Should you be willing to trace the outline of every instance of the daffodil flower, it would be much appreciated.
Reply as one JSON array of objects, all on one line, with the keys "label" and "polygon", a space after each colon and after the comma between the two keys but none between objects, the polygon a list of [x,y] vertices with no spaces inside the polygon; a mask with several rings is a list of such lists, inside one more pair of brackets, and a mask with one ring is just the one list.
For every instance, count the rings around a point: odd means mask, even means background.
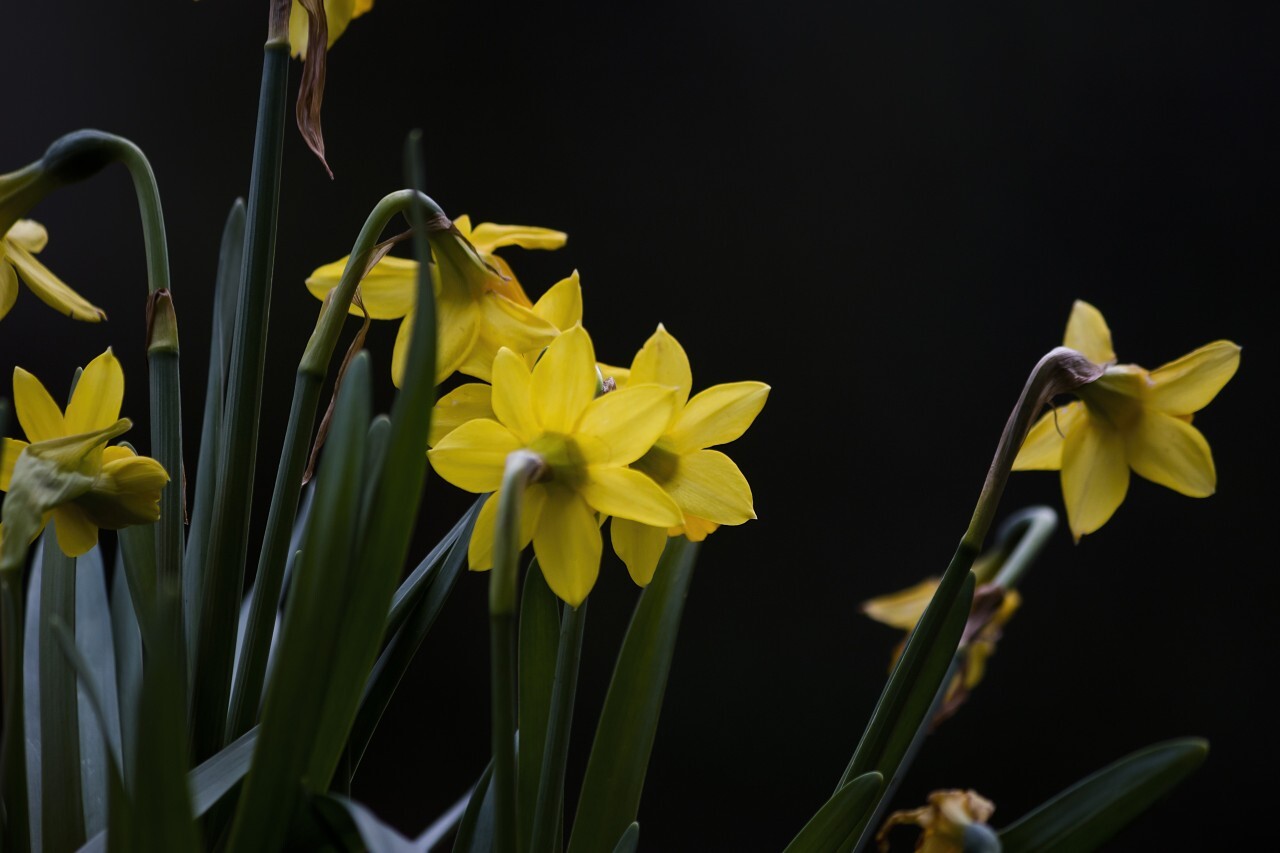
[{"label": "daffodil flower", "polygon": [[36,296],[56,310],[75,319],[91,322],[98,322],[106,318],[105,312],[90,303],[69,287],[34,257],[48,243],[48,234],[44,226],[32,220],[18,219],[0,239],[0,318],[4,317],[12,307],[17,297],[19,277]]},{"label": "daffodil flower", "polygon": [[928,805],[915,810],[895,812],[887,818],[876,838],[880,853],[890,850],[887,834],[898,825],[914,825],[923,830],[914,849],[923,853],[961,853],[965,848],[965,830],[974,825],[985,826],[994,814],[995,808],[993,803],[972,790],[952,790],[934,791],[928,797]]},{"label": "daffodil flower", "polygon": [[[489,381],[493,355],[502,345],[521,353],[541,350],[561,330],[536,313],[520,285],[493,251],[501,247],[514,245],[529,248],[558,248],[566,240],[564,233],[525,226],[481,224],[472,229],[465,215],[454,223],[456,230],[431,233],[439,329],[437,367],[438,383],[456,371]],[[370,319],[402,319],[392,354],[392,378],[398,388],[402,380],[411,338],[416,297],[418,264],[413,260],[385,256],[370,271],[360,285],[361,300]],[[305,280],[310,293],[321,299],[339,283],[347,257],[318,268]],[[353,303],[349,313],[363,317],[361,309]],[[471,358],[479,347],[486,355]],[[474,244],[468,240],[468,233],[481,242]]]},{"label": "daffodil flower", "polygon": [[[78,556],[91,550],[97,542],[99,528],[114,529],[158,520],[160,492],[169,479],[163,467],[153,459],[140,457],[126,447],[104,445],[130,427],[130,421],[119,418],[124,383],[122,368],[109,349],[85,367],[64,413],[35,376],[20,368],[15,368],[13,380],[14,404],[17,417],[28,441],[6,438],[0,460],[0,491],[11,491],[22,480],[24,467],[41,482],[32,485],[40,492],[33,502],[43,505],[24,507],[43,516],[33,527],[32,539],[51,516],[60,548],[69,556]],[[14,494],[4,504],[4,517],[8,521],[20,503]]]},{"label": "daffodil flower", "polygon": [[1059,470],[1069,525],[1075,539],[1096,531],[1109,520],[1126,496],[1131,469],[1142,477],[1191,497],[1209,497],[1216,489],[1216,472],[1208,442],[1191,423],[1192,415],[1208,404],[1237,371],[1241,347],[1225,339],[1211,343],[1150,372],[1134,364],[1117,364],[1109,329],[1101,313],[1087,302],[1075,302],[1063,343],[1106,369],[1103,377],[1076,390],[1080,400],[1054,409],[1032,427],[1013,466],[1015,470]]},{"label": "daffodil flower", "polygon": [[749,381],[715,385],[690,398],[692,375],[688,357],[678,341],[660,325],[632,362],[625,387],[641,383],[654,383],[677,388],[677,407],[655,443],[632,467],[648,475],[673,497],[683,513],[679,525],[659,526],[617,516],[611,522],[612,543],[637,585],[649,584],[668,537],[683,534],[693,541],[701,541],[721,525],[737,525],[756,517],[749,484],[734,462],[722,452],[708,448],[732,442],[743,434],[762,409],[770,389],[766,383]]},{"label": "daffodil flower", "polygon": [[[373,6],[373,0],[324,0],[324,6],[327,22],[328,46],[332,47],[348,26],[350,21],[371,10]],[[289,22],[289,33],[291,53],[299,57],[305,57],[308,44],[308,15],[298,0],[293,0]]]},{"label": "daffodil flower", "polygon": [[637,384],[597,397],[598,378],[592,341],[580,325],[555,338],[531,372],[521,354],[502,348],[494,359],[492,401],[495,419],[473,419],[452,430],[428,455],[437,474],[456,486],[475,493],[493,492],[479,513],[469,547],[469,563],[472,571],[491,568],[497,508],[506,455],[527,448],[543,460],[545,473],[523,494],[521,545],[531,542],[549,587],[574,608],[587,597],[597,578],[603,546],[598,513],[666,528],[680,524],[683,516],[677,503],[645,473],[626,467],[644,455],[671,421],[677,406],[677,390],[653,384]]},{"label": "daffodil flower", "polygon": [[[1019,593],[1013,589],[1005,590],[995,585],[983,585],[976,592],[970,617],[966,625],[962,642],[959,670],[949,682],[942,701],[933,718],[934,726],[952,716],[964,703],[985,675],[987,661],[993,655],[1004,628],[1022,603]],[[865,601],[861,606],[862,612],[873,620],[903,631],[904,636],[891,655],[890,670],[895,665],[905,646],[907,636],[915,627],[939,586],[939,578],[927,578],[912,587]],[[974,571],[981,577],[984,573],[981,562],[995,559],[993,551],[975,562]]]}]

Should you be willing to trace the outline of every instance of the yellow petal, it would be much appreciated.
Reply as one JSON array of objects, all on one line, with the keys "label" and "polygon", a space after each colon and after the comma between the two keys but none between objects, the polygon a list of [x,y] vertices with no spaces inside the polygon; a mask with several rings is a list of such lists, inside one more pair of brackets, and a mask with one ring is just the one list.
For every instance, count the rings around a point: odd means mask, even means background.
[{"label": "yellow petal", "polygon": [[38,254],[46,247],[48,240],[48,233],[43,225],[33,220],[25,219],[19,219],[2,237],[25,249],[32,254]]},{"label": "yellow petal", "polygon": [[13,378],[14,406],[17,418],[29,441],[38,442],[61,437],[67,435],[64,417],[61,410],[36,377],[20,367],[15,367]]},{"label": "yellow petal", "polygon": [[493,365],[493,388],[492,397],[494,410],[498,420],[506,426],[526,444],[536,439],[541,432],[535,417],[531,396],[532,380],[530,372],[523,359],[510,349],[502,348],[495,357]]},{"label": "yellow petal", "polygon": [[586,460],[591,465],[627,465],[638,459],[650,450],[676,415],[676,393],[674,389],[651,384],[641,385],[633,384],[624,389],[608,393],[592,401],[583,414],[578,429],[579,443]]},{"label": "yellow petal", "polygon": [[755,518],[749,484],[736,465],[722,452],[711,450],[702,450],[681,456],[672,476],[663,482],[663,487],[685,513],[725,525],[736,525]]},{"label": "yellow petal", "polygon": [[371,10],[373,6],[374,0],[355,0],[352,15],[353,19],[362,15]]},{"label": "yellow petal", "polygon": [[624,563],[633,581],[641,587],[647,586],[651,581],[657,565],[669,538],[665,529],[615,517],[610,523],[612,544],[615,552]]},{"label": "yellow petal", "polygon": [[483,336],[493,341],[498,345],[495,349],[505,346],[518,353],[524,353],[540,349],[550,343],[558,334],[556,327],[527,308],[495,293],[488,293],[479,301]]},{"label": "yellow petal", "polygon": [[1086,410],[1086,415],[1066,437],[1062,461],[1062,486],[1069,525],[1076,540],[1099,529],[1112,515],[1122,502],[1127,492],[1129,480],[1129,466],[1126,460],[1125,443],[1121,434],[1104,420]]},{"label": "yellow petal", "polygon": [[678,406],[683,407],[691,394],[692,378],[688,357],[679,342],[660,324],[631,362],[629,383],[655,383],[677,389]]},{"label": "yellow petal", "polygon": [[560,331],[564,331],[582,322],[583,312],[582,296],[579,275],[575,269],[571,275],[552,286],[534,305],[533,311]]},{"label": "yellow petal", "polygon": [[[469,568],[473,571],[484,571],[492,568],[493,554],[493,544],[499,497],[500,492],[494,492],[486,501],[477,517],[469,545],[468,556]],[[521,539],[520,546],[522,550],[531,542],[545,501],[546,491],[544,486],[536,484],[526,489],[521,510]]]},{"label": "yellow petal", "polygon": [[565,489],[555,488],[548,491],[533,539],[534,550],[547,583],[554,593],[571,606],[577,607],[587,598],[597,578],[602,550],[602,540],[596,514],[578,494]]},{"label": "yellow petal", "polygon": [[466,422],[478,418],[496,419],[491,402],[491,389],[489,385],[478,383],[470,383],[459,386],[439,399],[434,407],[428,441],[429,446],[435,446],[451,431]]},{"label": "yellow petal", "polygon": [[749,381],[715,385],[694,396],[680,414],[667,435],[667,439],[673,448],[682,453],[728,443],[741,436],[752,423],[765,404],[770,388],[765,383]]},{"label": "yellow petal", "polygon": [[14,469],[19,455],[28,446],[28,442],[9,438],[3,438],[3,445],[0,449],[0,491],[8,491]]},{"label": "yellow petal", "polygon": [[1101,313],[1092,304],[1076,299],[1069,319],[1064,339],[1064,345],[1079,352],[1096,364],[1105,365],[1116,362],[1116,356],[1113,349],[1110,331]]},{"label": "yellow petal", "polygon": [[2,242],[0,244],[0,319],[6,316],[16,301],[18,286],[18,279],[16,273],[12,267],[5,259]]},{"label": "yellow petal", "polygon": [[1199,430],[1179,418],[1159,412],[1147,410],[1127,437],[1127,452],[1129,464],[1140,476],[1190,497],[1205,497],[1214,493],[1216,486],[1216,473],[1209,445]]},{"label": "yellow petal", "polygon": [[509,453],[522,447],[523,443],[504,426],[493,420],[479,419],[464,423],[444,437],[441,442],[428,452],[429,459],[438,474],[452,484],[467,491],[481,493],[497,490],[501,484],[506,457]]},{"label": "yellow petal", "polygon": [[675,501],[646,474],[629,468],[588,466],[586,479],[581,488],[582,496],[593,509],[604,514],[666,528],[683,523],[683,514]]},{"label": "yellow petal", "polygon": [[9,241],[6,255],[18,274],[36,296],[59,312],[78,320],[96,322],[106,319],[106,314],[73,290],[24,249]]},{"label": "yellow petal", "polygon": [[877,597],[864,602],[861,606],[862,612],[873,620],[904,631],[909,631],[913,629],[935,593],[939,583],[938,578],[928,578],[915,585],[897,592]]},{"label": "yellow petal", "polygon": [[496,293],[526,308],[532,308],[533,304],[517,279],[509,264],[499,256],[491,254],[484,254],[483,259],[496,275],[490,275],[486,280],[486,291]]},{"label": "yellow petal", "polygon": [[518,246],[525,249],[539,249],[552,250],[561,248],[567,242],[567,233],[540,227],[516,225],[502,225],[491,223],[480,223],[471,230],[469,239],[480,253],[489,254],[499,248],[509,246]]},{"label": "yellow petal", "polygon": [[122,367],[109,347],[85,367],[75,388],[65,414],[65,427],[68,434],[84,433],[99,430],[115,422],[119,417],[124,391],[124,379]]},{"label": "yellow petal", "polygon": [[1075,401],[1047,413],[1032,427],[1013,464],[1013,470],[1060,470],[1064,439],[1085,411],[1082,403]]},{"label": "yellow petal", "polygon": [[160,462],[148,457],[126,456],[103,464],[101,472],[88,492],[75,499],[75,503],[92,523],[99,528],[116,529],[133,525],[155,522],[160,516],[159,503],[161,492],[170,479]]},{"label": "yellow petal", "polygon": [[584,412],[595,396],[597,385],[594,350],[590,337],[580,325],[563,333],[552,341],[532,372],[532,396],[535,415],[543,431],[572,434]]},{"label": "yellow petal", "polygon": [[681,526],[669,529],[668,534],[673,536],[678,535],[683,535],[692,542],[701,542],[718,529],[720,525],[702,518],[685,513],[684,522]]},{"label": "yellow petal", "polygon": [[1239,366],[1240,347],[1230,341],[1216,341],[1150,372],[1152,387],[1148,398],[1150,404],[1161,411],[1174,415],[1184,415],[1196,412],[1208,404],[1234,375]]},{"label": "yellow petal", "polygon": [[71,557],[78,557],[88,552],[97,544],[98,530],[83,511],[73,503],[60,505],[52,511],[57,541],[64,554]]},{"label": "yellow petal", "polygon": [[103,448],[102,461],[104,466],[108,463],[135,457],[137,456],[136,452],[124,446],[118,445],[114,445]]},{"label": "yellow petal", "polygon": [[[332,46],[343,33],[353,17],[357,0],[325,0],[324,6],[328,28],[328,46]],[[308,34],[308,15],[298,1],[294,0],[290,13],[289,26],[289,36],[292,55],[305,58],[309,39]],[[370,6],[372,0],[366,0]]]},{"label": "yellow petal", "polygon": [[[371,319],[382,320],[400,318],[412,313],[416,304],[418,263],[414,260],[387,256],[381,259],[360,283],[359,293],[365,309]],[[322,300],[329,291],[338,286],[350,256],[318,268],[306,279],[306,286],[313,295]],[[364,313],[353,301],[349,309],[350,314],[363,317]]]},{"label": "yellow petal", "polygon": [[[446,304],[442,301],[438,306],[439,316],[439,330],[437,338],[437,363],[436,380],[437,384],[450,376],[464,361],[477,340],[479,329],[479,312],[477,306],[470,302]],[[413,332],[413,314],[405,316],[398,331],[392,354],[392,379],[396,387],[401,387]]]}]

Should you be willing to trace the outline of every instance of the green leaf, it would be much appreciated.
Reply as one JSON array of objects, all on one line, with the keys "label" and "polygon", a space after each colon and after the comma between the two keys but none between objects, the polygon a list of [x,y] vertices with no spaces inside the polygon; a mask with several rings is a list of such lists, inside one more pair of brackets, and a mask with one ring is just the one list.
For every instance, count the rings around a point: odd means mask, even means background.
[{"label": "green leaf", "polygon": [[[245,781],[231,831],[229,849],[276,851],[283,845],[289,825],[282,815],[293,815],[298,808],[304,777],[311,786],[328,784],[328,778],[308,777],[307,767],[320,730],[321,712],[326,694],[336,687],[358,693],[366,674],[340,661],[340,644],[345,638],[341,626],[351,615],[353,595],[366,579],[359,577],[358,559],[361,485],[365,477],[366,433],[370,418],[370,371],[368,355],[363,353],[354,358],[337,399],[333,424],[320,466],[314,502],[285,613],[273,675],[267,688],[255,760]],[[380,637],[385,608],[371,627]]]},{"label": "green leaf", "polygon": [[624,832],[614,848],[614,853],[635,853],[639,842],[639,826],[638,822],[632,822]]},{"label": "green leaf", "polygon": [[127,785],[132,787],[133,782],[131,757],[137,753],[137,709],[142,677],[142,645],[141,636],[128,585],[124,563],[123,548],[117,548],[110,602],[112,641],[116,667],[116,691],[121,738],[122,771]]},{"label": "green leaf", "polygon": [[1096,849],[1167,793],[1200,766],[1208,752],[1208,742],[1195,737],[1164,742],[1135,752],[1078,782],[998,833],[1005,853],[1049,853],[1053,851],[1087,851]]},{"label": "green leaf", "polygon": [[[85,666],[79,670],[78,710],[81,746],[81,778],[84,801],[86,833],[91,835],[105,828],[109,794],[109,758],[114,758],[117,769],[122,747],[110,608],[101,551],[96,547],[76,561],[76,594],[74,639]],[[101,708],[95,712],[93,695],[100,697]],[[102,719],[95,724],[94,716]]]},{"label": "green leaf", "polygon": [[221,238],[214,293],[215,309],[212,313],[212,328],[203,417],[195,479],[195,487],[186,549],[184,553],[183,588],[184,622],[187,632],[190,667],[194,667],[194,655],[210,523],[216,494],[218,452],[221,445],[221,430],[228,356],[231,348],[231,335],[234,328],[234,312],[239,296],[245,234],[245,206],[242,199],[236,199],[227,216]]},{"label": "green leaf", "polygon": [[72,850],[83,844],[86,838],[82,797],[80,737],[76,675],[60,647],[54,625],[75,625],[76,561],[61,551],[52,524],[41,537],[42,566],[39,617],[39,694],[42,844],[50,850]]},{"label": "green leaf", "polygon": [[408,839],[382,821],[365,806],[345,796],[331,794],[315,796],[312,801],[313,807],[335,832],[345,835],[354,832],[370,853],[425,853],[425,849],[420,847],[415,841]]},{"label": "green leaf", "polygon": [[636,818],[684,606],[692,576],[698,546],[683,537],[672,537],[668,542],[650,585],[642,592],[620,651],[590,753],[569,845],[570,853],[588,853],[609,848]]},{"label": "green leaf", "polygon": [[386,633],[391,636],[396,633],[429,587],[435,583],[436,573],[446,554],[450,553],[455,542],[461,538],[463,542],[468,542],[475,518],[487,497],[483,494],[437,544],[401,584],[394,593],[387,621]]},{"label": "green leaf", "polygon": [[493,853],[494,803],[490,784],[494,769],[492,759],[483,772],[472,791],[455,837],[452,853]]},{"label": "green leaf", "polygon": [[521,844],[525,844],[531,838],[543,763],[560,631],[559,602],[546,583],[535,558],[526,571],[519,622],[518,714],[517,811]]},{"label": "green leaf", "polygon": [[27,586],[22,648],[22,678],[12,680],[22,686],[26,776],[26,800],[29,819],[30,844],[32,850],[43,850],[41,831],[42,817],[40,795],[42,783],[39,683],[40,591],[42,584],[43,567],[42,548],[34,548]]},{"label": "green leaf", "polygon": [[441,546],[437,545],[424,561],[424,565],[431,561],[430,570],[405,583],[415,583],[415,592],[406,598],[416,603],[379,657],[368,678],[348,742],[354,772],[358,767],[376,728],[395,691],[426,636],[442,610],[458,580],[465,571],[468,546],[472,528],[483,502],[479,499],[450,533],[452,546],[443,565],[432,561]]},{"label": "green leaf", "polygon": [[840,847],[848,837],[864,824],[876,804],[883,785],[883,776],[876,772],[870,772],[855,778],[843,786],[822,806],[787,847],[783,853],[827,853]]},{"label": "green leaf", "polygon": [[218,753],[191,770],[187,777],[193,796],[193,804],[195,816],[202,816],[243,778],[251,765],[258,736],[259,729],[255,727],[242,735]]},{"label": "green leaf", "polygon": [[562,851],[564,784],[586,615],[587,600],[577,608],[565,606],[561,623],[552,694],[548,713],[546,741],[534,810],[532,837],[529,848],[532,853],[555,850]]}]

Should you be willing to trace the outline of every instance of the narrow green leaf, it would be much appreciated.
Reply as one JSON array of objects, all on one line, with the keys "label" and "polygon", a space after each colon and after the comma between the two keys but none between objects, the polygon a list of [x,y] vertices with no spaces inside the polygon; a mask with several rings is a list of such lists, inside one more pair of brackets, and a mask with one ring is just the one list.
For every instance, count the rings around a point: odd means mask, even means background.
[{"label": "narrow green leaf", "polygon": [[[74,640],[85,665],[83,671],[79,670],[78,707],[81,747],[81,779],[84,805],[86,835],[91,835],[106,827],[109,792],[109,759],[113,757],[118,768],[122,745],[121,740],[116,668],[104,565],[100,549],[96,547],[76,561],[76,592]],[[93,695],[100,697],[101,710],[93,709]]]},{"label": "narrow green leaf", "polygon": [[31,850],[43,850],[43,841],[41,833],[42,815],[40,795],[42,783],[39,683],[40,592],[43,570],[42,548],[36,546],[31,560],[26,595],[25,623],[23,630],[22,655],[22,678],[17,680],[22,686],[26,782],[26,801],[28,809]]},{"label": "narrow green leaf", "polygon": [[245,776],[251,764],[255,747],[257,743],[259,729],[255,727],[242,735],[218,753],[190,771],[188,781],[193,797],[193,809],[196,816],[202,816]]},{"label": "narrow green leaf", "polygon": [[559,602],[546,583],[535,557],[526,571],[519,620],[518,719],[519,741],[517,767],[517,811],[521,844],[527,844],[532,834],[546,743],[560,632]]},{"label": "narrow green leaf", "polygon": [[1086,852],[1099,847],[1176,786],[1201,765],[1208,753],[1208,742],[1198,738],[1186,738],[1159,743],[1133,753],[1076,783],[1000,832],[999,837],[1005,853],[1050,853],[1054,851]]},{"label": "narrow green leaf", "polygon": [[472,791],[455,837],[452,853],[493,853],[494,804],[491,788],[491,783],[494,766],[491,760]]},{"label": "narrow green leaf", "polygon": [[396,633],[429,586],[435,582],[436,573],[441,563],[459,538],[468,542],[475,518],[488,495],[482,495],[406,578],[394,593],[387,621],[386,633],[391,636]]},{"label": "narrow green leaf", "polygon": [[827,853],[840,847],[842,843],[864,823],[875,806],[883,785],[883,775],[873,771],[857,777],[844,785],[824,804],[786,848],[784,853]]},{"label": "narrow green leaf", "polygon": [[471,792],[467,792],[429,826],[414,840],[420,850],[431,851],[448,835],[461,820],[471,800]]},{"label": "narrow green leaf", "polygon": [[684,604],[692,578],[698,546],[683,537],[672,537],[668,542],[650,585],[642,592],[621,648],[597,728],[582,787],[569,845],[570,853],[589,853],[609,848],[636,818],[674,651]]},{"label": "narrow green leaf", "polygon": [[365,806],[345,796],[329,794],[313,796],[312,804],[321,817],[337,832],[344,835],[353,830],[370,853],[425,853],[425,848],[420,847],[415,841],[406,838],[393,828],[387,825]]},{"label": "narrow green leaf", "polygon": [[565,607],[561,624],[553,686],[546,728],[546,741],[534,810],[532,837],[529,848],[533,853],[544,851],[562,851],[564,784],[586,615],[587,600],[577,608]]},{"label": "narrow green leaf", "polygon": [[114,656],[116,663],[116,692],[118,704],[118,718],[120,722],[122,769],[127,786],[131,788],[134,782],[132,774],[132,756],[136,755],[137,723],[137,711],[142,675],[142,645],[141,636],[127,581],[122,548],[117,548],[110,600],[110,615]]},{"label": "narrow green leaf", "polygon": [[184,624],[187,632],[190,669],[195,667],[194,655],[205,564],[208,548],[208,533],[216,493],[217,459],[220,445],[227,362],[234,325],[234,312],[239,296],[245,234],[245,206],[242,199],[236,199],[227,216],[221,238],[215,282],[211,338],[203,417],[195,481],[195,488],[184,560],[183,581]]},{"label": "narrow green leaf", "polygon": [[[316,496],[287,605],[279,642],[278,658],[266,694],[255,759],[244,784],[231,831],[229,849],[240,851],[276,851],[283,845],[289,825],[281,816],[293,814],[299,806],[303,783],[320,728],[324,697],[334,685],[357,693],[367,673],[353,671],[338,661],[344,636],[340,626],[349,615],[354,591],[366,580],[358,577],[359,504],[365,476],[366,434],[370,418],[370,371],[368,355],[362,353],[353,360],[337,400],[333,424],[317,478]],[[380,637],[385,608],[371,627]],[[327,787],[328,779],[310,777],[307,784]]]},{"label": "narrow green leaf", "polygon": [[[444,563],[431,565],[439,571],[424,572],[415,583],[418,593],[410,596],[417,604],[384,649],[369,676],[348,741],[354,771],[358,768],[373,734],[395,691],[426,636],[442,610],[458,580],[465,571],[468,544],[475,519],[483,502],[478,500],[451,532],[452,546]],[[437,553],[438,546],[428,556],[424,564]]]},{"label": "narrow green leaf", "polygon": [[41,536],[42,571],[39,620],[39,684],[42,844],[52,850],[74,850],[86,839],[82,797],[81,776],[80,731],[75,673],[60,648],[54,624],[75,625],[76,576],[75,559],[63,554],[51,524]]},{"label": "narrow green leaf", "polygon": [[639,826],[638,822],[634,822],[629,825],[620,838],[614,848],[614,853],[635,853],[639,842]]}]

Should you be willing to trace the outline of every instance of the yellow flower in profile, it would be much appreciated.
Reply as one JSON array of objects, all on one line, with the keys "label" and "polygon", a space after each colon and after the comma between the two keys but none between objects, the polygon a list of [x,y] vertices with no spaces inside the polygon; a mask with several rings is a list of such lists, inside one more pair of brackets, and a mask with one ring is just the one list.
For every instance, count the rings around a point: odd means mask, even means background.
[{"label": "yellow flower in profile", "polygon": [[1152,371],[1130,364],[1116,364],[1110,331],[1101,313],[1087,302],[1075,301],[1063,344],[1107,369],[1101,378],[1076,390],[1080,400],[1054,409],[1032,427],[1014,464],[1014,470],[1059,470],[1069,525],[1075,539],[1098,530],[1125,500],[1131,469],[1142,477],[1191,497],[1209,497],[1216,489],[1216,473],[1209,445],[1200,431],[1191,425],[1192,415],[1210,402],[1237,371],[1241,347],[1225,339],[1211,343]]},{"label": "yellow flower in profile", "polygon": [[[328,46],[332,47],[348,26],[350,21],[371,10],[373,6],[373,0],[324,0],[328,34]],[[296,56],[305,57],[308,43],[308,15],[298,0],[294,0],[290,11],[289,32],[291,53]]]},{"label": "yellow flower in profile", "polygon": [[19,277],[36,296],[59,312],[78,320],[97,322],[106,319],[105,312],[90,303],[69,287],[33,256],[43,250],[48,241],[48,234],[44,226],[32,220],[18,219],[0,239],[0,318],[4,317],[12,307],[17,297]]},{"label": "yellow flower in profile", "polygon": [[626,388],[639,383],[654,383],[676,388],[678,405],[655,444],[631,466],[653,478],[679,505],[683,514],[680,524],[660,527],[616,516],[611,523],[612,544],[636,583],[645,587],[651,580],[668,537],[683,534],[693,541],[701,541],[721,525],[738,525],[756,517],[749,484],[734,462],[720,451],[708,449],[735,440],[743,434],[763,408],[770,389],[766,383],[750,381],[714,385],[691,398],[692,376],[688,357],[678,341],[661,324],[631,363]]},{"label": "yellow flower in profile", "polygon": [[[6,438],[0,460],[0,491],[9,491],[22,470],[21,458],[25,454],[45,460],[56,478],[59,465],[75,482],[58,505],[50,508],[59,547],[70,557],[87,553],[97,542],[98,528],[114,529],[158,520],[160,491],[170,478],[155,459],[137,456],[130,448],[103,445],[130,426],[128,419],[119,419],[124,383],[121,365],[109,349],[85,367],[64,413],[37,378],[21,368],[15,368],[13,379],[14,409],[28,441]],[[6,501],[6,519],[11,511]]]},{"label": "yellow flower in profile", "polygon": [[453,430],[427,454],[436,472],[451,484],[474,493],[493,492],[477,517],[469,548],[469,568],[482,571],[491,567],[497,509],[506,456],[525,448],[542,459],[544,471],[523,495],[521,545],[531,542],[548,585],[559,597],[575,608],[588,596],[596,580],[603,548],[598,513],[665,527],[679,525],[682,513],[674,500],[645,474],[626,466],[643,456],[670,422],[677,405],[677,391],[657,384],[637,384],[597,397],[598,382],[593,345],[586,331],[578,325],[555,338],[531,372],[523,357],[506,347],[498,352],[493,365],[492,407],[496,418],[472,419]]},{"label": "yellow flower in profile", "polygon": [[[962,640],[959,671],[952,677],[932,721],[935,726],[953,715],[964,703],[985,675],[987,661],[993,655],[1004,628],[1021,604],[1021,598],[1016,589],[1006,590],[994,585],[983,585],[978,588]],[[926,579],[912,587],[865,601],[861,606],[861,611],[871,619],[904,632],[904,636],[891,655],[890,670],[895,665],[905,646],[907,637],[914,628],[937,590],[939,579],[935,577]],[[982,562],[994,560],[995,552],[988,552],[975,563],[974,570],[979,577],[983,576]]]},{"label": "yellow flower in profile", "polygon": [[[458,371],[489,381],[493,355],[502,345],[521,353],[542,349],[557,335],[558,328],[536,313],[518,282],[511,276],[505,279],[494,269],[510,270],[492,251],[502,247],[557,248],[566,240],[564,233],[526,226],[481,224],[472,229],[465,215],[454,223],[456,230],[433,232],[430,237],[433,250],[439,333],[438,337],[437,382]],[[416,295],[418,263],[414,260],[385,256],[370,271],[359,286],[362,301],[370,319],[402,319],[392,354],[392,378],[398,388],[402,380],[411,337]],[[310,292],[320,299],[338,285],[348,257],[317,268],[305,281]],[[349,312],[358,317],[364,314],[354,302]],[[487,355],[471,358],[478,347]],[[471,244],[468,233],[481,242]]]},{"label": "yellow flower in profile", "polygon": [[994,814],[995,808],[993,803],[972,790],[964,791],[952,789],[932,792],[928,797],[928,805],[915,810],[895,812],[886,819],[876,838],[881,853],[889,850],[888,834],[897,825],[914,825],[923,829],[914,849],[923,853],[963,853],[966,829],[973,825],[985,826]]}]

